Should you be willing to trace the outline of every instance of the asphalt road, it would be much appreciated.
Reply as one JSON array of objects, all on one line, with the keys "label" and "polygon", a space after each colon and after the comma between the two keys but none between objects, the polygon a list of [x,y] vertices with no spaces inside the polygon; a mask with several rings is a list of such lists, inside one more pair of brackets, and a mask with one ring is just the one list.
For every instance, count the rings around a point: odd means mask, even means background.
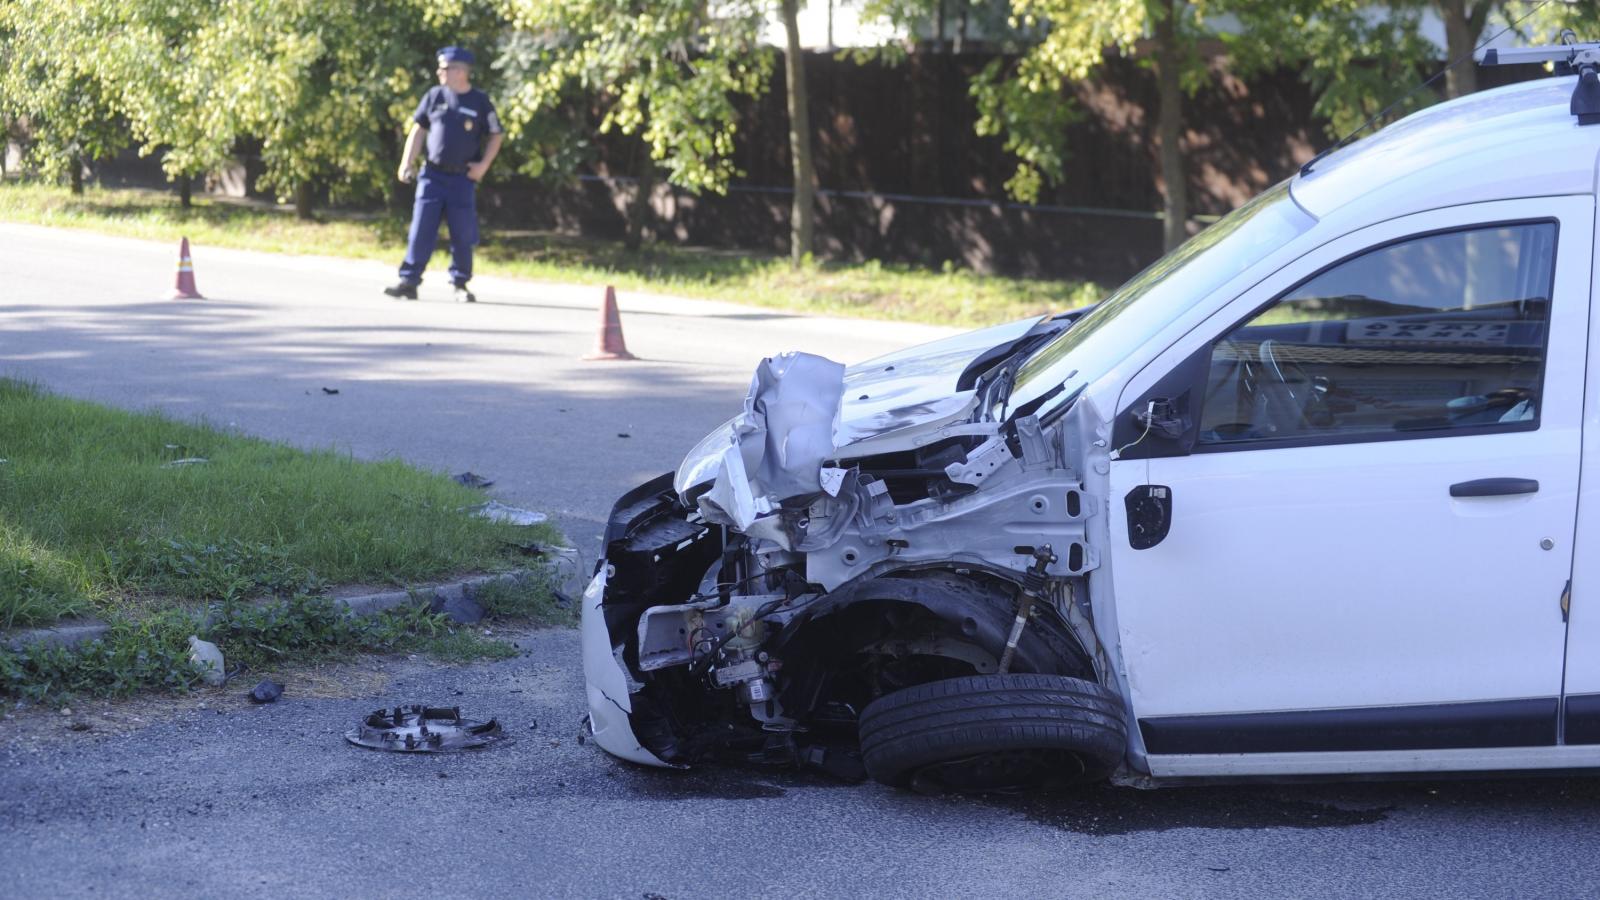
[{"label": "asphalt road", "polygon": [[[551,629],[514,636],[525,654],[500,663],[450,668],[402,658],[297,673],[279,704],[249,708],[240,685],[186,697],[84,704],[70,712],[11,708],[0,722],[0,892],[7,896],[562,896],[648,898],[791,896],[1310,896],[1589,897],[1600,877],[1600,779],[1578,778],[1282,786],[1253,784],[1142,790],[1106,787],[1055,796],[972,799],[937,798],[767,771],[655,772],[621,764],[576,739],[583,703],[575,632]],[[739,307],[624,296],[629,346],[647,362],[602,365],[575,361],[593,339],[595,291],[481,279],[478,307],[449,306],[436,282],[415,305],[377,297],[386,266],[195,249],[204,304],[159,301],[171,278],[172,247],[0,225],[0,372],[101,401],[203,416],[256,434],[493,477],[501,501],[550,510],[587,552],[614,494],[671,466],[683,449],[736,408],[754,361],[778,349],[807,348],[848,362],[939,333],[935,330],[806,319]],[[419,700],[501,717],[515,740],[481,752],[431,757],[390,755],[348,747],[340,736],[370,709]]]}]

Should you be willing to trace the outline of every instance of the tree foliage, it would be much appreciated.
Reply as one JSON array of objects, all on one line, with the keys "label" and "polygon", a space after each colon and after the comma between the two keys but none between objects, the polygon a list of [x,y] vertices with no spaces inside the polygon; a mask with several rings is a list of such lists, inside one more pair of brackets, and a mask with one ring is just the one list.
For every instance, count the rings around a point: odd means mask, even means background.
[{"label": "tree foliage", "polygon": [[660,0],[647,4],[617,0],[502,0],[502,9],[523,38],[512,61],[513,81],[501,103],[512,140],[531,135],[557,152],[531,155],[523,168],[531,174],[545,174],[551,160],[564,158],[559,148],[581,138],[553,126],[570,106],[593,104],[601,109],[599,131],[639,136],[672,183],[689,190],[722,192],[738,173],[731,160],[737,126],[736,97],[763,93],[772,69],[772,54],[760,46],[761,5],[742,0],[712,5],[696,0]]},{"label": "tree foliage", "polygon": [[[1600,6],[1595,0],[1544,3],[1539,0],[1390,0],[1376,16],[1372,5],[1361,0],[1284,0],[1255,7],[1241,21],[1255,37],[1227,39],[1231,60],[1241,71],[1258,71],[1287,65],[1299,68],[1317,93],[1315,112],[1326,121],[1329,137],[1343,137],[1385,109],[1393,119],[1438,101],[1471,93],[1478,85],[1476,64],[1470,57],[1473,49],[1506,29],[1520,41],[1536,43],[1554,42],[1562,28],[1579,28],[1580,39],[1600,39],[1592,29]],[[1445,46],[1438,45],[1423,35],[1424,15],[1432,14],[1444,27]],[[1420,84],[1453,62],[1437,89],[1421,90]]]},{"label": "tree foliage", "polygon": [[163,168],[172,178],[216,171],[233,157],[241,140],[258,141],[265,170],[261,187],[283,194],[314,180],[345,196],[366,196],[382,190],[392,169],[396,143],[418,97],[430,81],[433,51],[441,44],[482,41],[486,51],[501,28],[487,4],[476,0],[367,0],[330,4],[309,0],[17,0],[0,6],[0,25],[10,56],[28,63],[0,71],[0,107],[8,117],[27,118],[36,141],[35,159],[47,172],[60,168],[72,147],[94,158],[134,142],[144,154],[160,153]]},{"label": "tree foliage", "polygon": [[15,0],[0,7],[0,120],[24,126],[30,140],[27,162],[51,177],[76,175],[82,163],[108,157],[128,145],[129,135],[115,96],[103,80],[92,50],[114,32],[115,22],[97,18],[87,4],[54,4],[33,0]]}]

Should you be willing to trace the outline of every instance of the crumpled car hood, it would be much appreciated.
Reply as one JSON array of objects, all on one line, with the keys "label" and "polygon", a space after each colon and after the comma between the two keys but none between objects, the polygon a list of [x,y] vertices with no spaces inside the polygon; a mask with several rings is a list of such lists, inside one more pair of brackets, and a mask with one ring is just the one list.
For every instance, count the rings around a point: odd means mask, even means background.
[{"label": "crumpled car hood", "polygon": [[[838,449],[845,450],[853,445],[916,426],[944,423],[969,411],[973,392],[956,392],[956,381],[971,362],[990,349],[1021,337],[1040,321],[1035,317],[958,335],[906,349],[846,368]],[[847,452],[843,456],[863,455]]]},{"label": "crumpled car hood", "polygon": [[[970,363],[990,349],[1020,338],[1040,321],[1032,318],[966,333],[893,353],[848,367],[811,354],[787,352],[760,363],[741,413],[708,435],[685,458],[674,479],[675,490],[687,504],[693,493],[707,519],[746,532],[783,499],[821,490],[836,495],[845,472],[822,466],[823,460],[852,458],[899,448],[905,440],[970,415],[974,391],[956,391],[957,382]],[[696,491],[710,481],[710,491]]]}]

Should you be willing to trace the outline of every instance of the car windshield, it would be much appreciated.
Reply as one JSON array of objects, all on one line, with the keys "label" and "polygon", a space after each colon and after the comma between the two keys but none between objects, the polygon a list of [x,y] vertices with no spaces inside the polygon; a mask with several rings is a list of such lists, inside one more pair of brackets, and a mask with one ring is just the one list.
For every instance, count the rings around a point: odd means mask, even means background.
[{"label": "car windshield", "polygon": [[1287,179],[1227,215],[1134,277],[1065,332],[1032,354],[1020,369],[1008,405],[1014,410],[1062,384],[1061,397],[1070,397],[1076,387],[1091,383],[1189,307],[1305,231],[1316,221],[1292,202]]}]

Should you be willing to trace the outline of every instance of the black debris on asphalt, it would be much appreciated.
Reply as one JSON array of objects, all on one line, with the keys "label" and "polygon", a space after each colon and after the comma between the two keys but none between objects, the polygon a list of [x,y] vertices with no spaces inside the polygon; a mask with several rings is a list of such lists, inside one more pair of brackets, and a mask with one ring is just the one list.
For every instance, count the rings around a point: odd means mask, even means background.
[{"label": "black debris on asphalt", "polygon": [[253,703],[260,704],[275,702],[283,693],[284,685],[268,679],[260,682],[247,694],[247,698]]},{"label": "black debris on asphalt", "polygon": [[491,486],[495,483],[494,480],[488,479],[469,471],[453,475],[451,479],[458,483],[469,487],[478,488],[486,488]]}]

